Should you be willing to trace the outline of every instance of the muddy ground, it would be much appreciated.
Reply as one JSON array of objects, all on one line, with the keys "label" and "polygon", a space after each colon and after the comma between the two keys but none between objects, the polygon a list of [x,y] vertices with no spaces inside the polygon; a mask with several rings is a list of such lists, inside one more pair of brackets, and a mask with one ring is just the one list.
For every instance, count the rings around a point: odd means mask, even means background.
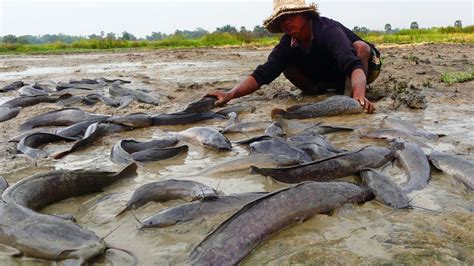
[{"label": "muddy ground", "polygon": [[[409,195],[416,205],[431,209],[437,212],[416,209],[396,211],[373,201],[360,206],[345,205],[330,216],[318,215],[279,233],[254,251],[243,263],[249,265],[265,263],[279,264],[308,263],[348,264],[372,263],[474,264],[474,196],[452,178],[433,169],[431,182],[426,189]],[[474,66],[474,45],[460,44],[433,45],[381,46],[383,65],[381,76],[370,87],[369,96],[377,102],[377,112],[372,115],[363,114],[308,120],[304,122],[320,121],[330,124],[353,126],[360,128],[357,132],[327,135],[329,140],[342,148],[351,149],[369,144],[386,145],[385,143],[359,139],[358,133],[366,127],[378,128],[382,117],[388,115],[413,121],[415,125],[447,136],[429,144],[434,149],[458,154],[469,160],[474,160],[474,81],[449,86],[441,82],[441,74],[446,72],[472,70]],[[163,100],[160,106],[135,103],[117,113],[124,114],[136,112],[167,113],[182,110],[186,104],[197,99],[210,89],[230,89],[267,58],[270,48],[221,48],[213,49],[133,51],[113,53],[23,56],[0,56],[0,87],[16,80],[35,81],[51,80],[66,81],[73,79],[105,77],[131,80],[130,88],[148,89]],[[135,230],[137,224],[132,216],[114,217],[137,187],[148,182],[176,178],[182,178],[209,166],[247,155],[248,151],[243,147],[236,147],[230,152],[213,152],[190,143],[191,147],[187,155],[161,162],[140,166],[138,178],[119,182],[102,193],[72,199],[47,207],[45,213],[73,213],[81,225],[103,236],[115,229],[106,239],[107,243],[136,252],[142,265],[183,263],[194,246],[208,233],[226,218],[229,214],[189,222],[163,229]],[[18,125],[34,115],[61,108],[54,104],[42,104],[24,109],[17,118],[0,124],[0,173],[11,183],[35,173],[56,169],[120,169],[108,159],[110,149],[115,142],[124,138],[147,140],[169,131],[177,131],[191,126],[147,128],[113,135],[103,139],[94,146],[70,155],[61,160],[45,159],[37,161],[15,154],[14,147],[6,141],[19,133]],[[244,115],[242,120],[270,120],[270,109],[288,107],[296,103],[313,102],[325,98],[320,96],[301,96],[299,91],[281,77],[253,94],[230,102],[251,104],[257,107],[256,113]],[[272,191],[285,186],[267,178],[242,171],[222,176],[200,176],[193,179],[209,185],[227,194],[251,191]],[[0,248],[0,261],[12,265],[49,263],[25,258],[10,258],[8,247]],[[178,205],[180,200],[163,204],[151,203],[134,212],[140,218],[148,216],[163,208]],[[128,264],[131,260],[122,253],[109,251],[106,256],[97,260],[99,264]],[[393,176],[397,183],[403,183],[407,177],[398,167],[389,165],[385,170]],[[88,111],[113,115],[114,109],[99,103],[93,107],[78,106]],[[63,151],[68,144],[54,144],[44,148],[50,152]],[[17,96],[16,92],[0,94],[0,103]],[[207,121],[196,125],[223,126],[225,121]],[[107,200],[96,203],[103,195],[114,195]],[[239,134],[228,135],[233,140],[247,136]],[[357,176],[348,180],[357,181]]]}]

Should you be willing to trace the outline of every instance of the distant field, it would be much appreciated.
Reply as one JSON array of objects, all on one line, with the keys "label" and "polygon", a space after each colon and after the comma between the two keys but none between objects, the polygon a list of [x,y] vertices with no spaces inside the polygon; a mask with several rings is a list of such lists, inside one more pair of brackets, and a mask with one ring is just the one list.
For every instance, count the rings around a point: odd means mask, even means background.
[{"label": "distant field", "polygon": [[[278,43],[280,36],[259,38],[239,33],[234,34],[226,33],[211,33],[195,39],[185,38],[179,35],[172,35],[162,40],[154,41],[142,40],[134,41],[130,41],[110,39],[85,39],[69,43],[58,42],[45,44],[0,44],[0,54],[6,54],[64,53],[85,52],[90,52],[98,50],[137,49],[176,48],[201,48],[231,46],[272,46]],[[401,31],[394,33],[376,32],[358,33],[364,40],[377,44],[401,44],[424,43],[474,43],[474,25],[462,28],[449,27],[444,28],[399,30]]]}]

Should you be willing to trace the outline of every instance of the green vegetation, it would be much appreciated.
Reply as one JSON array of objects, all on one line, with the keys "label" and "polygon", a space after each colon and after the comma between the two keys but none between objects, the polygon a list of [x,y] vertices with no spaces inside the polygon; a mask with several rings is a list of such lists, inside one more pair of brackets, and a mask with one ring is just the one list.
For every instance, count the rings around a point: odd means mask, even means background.
[{"label": "green vegetation", "polygon": [[472,70],[468,71],[456,72],[446,73],[442,74],[442,81],[447,84],[449,85],[457,83],[465,82],[467,81],[474,80],[474,70]]},{"label": "green vegetation", "polygon": [[[263,27],[257,26],[252,30],[248,30],[243,27],[239,30],[232,26],[226,25],[211,33],[199,28],[194,31],[178,31],[169,35],[154,31],[149,37],[139,39],[129,32],[123,32],[121,37],[117,37],[114,33],[107,33],[101,32],[100,36],[95,34],[85,37],[64,35],[66,34],[35,36],[18,36],[9,35],[0,37],[0,53],[15,53],[19,54],[28,53],[53,53],[76,52],[88,52],[96,50],[136,49],[175,48],[198,48],[232,46],[272,46],[277,44],[281,35],[267,33]],[[424,43],[474,43],[474,26],[462,27],[460,21],[455,23],[458,26],[452,27],[424,29],[415,28],[401,30],[397,29],[393,30],[390,24],[385,24],[385,31],[371,31],[364,27],[356,27],[352,30],[364,39],[374,44],[401,44]]]}]

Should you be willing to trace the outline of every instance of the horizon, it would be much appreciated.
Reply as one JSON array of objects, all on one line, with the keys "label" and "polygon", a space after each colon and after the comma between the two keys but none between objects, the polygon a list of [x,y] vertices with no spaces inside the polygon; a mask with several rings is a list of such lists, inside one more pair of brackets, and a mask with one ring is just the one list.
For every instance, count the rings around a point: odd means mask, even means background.
[{"label": "horizon", "polygon": [[[17,36],[28,35],[36,36],[50,34],[63,34],[73,36],[88,36],[94,34],[98,35],[102,30],[106,33],[112,32],[118,35],[125,31],[134,35],[138,38],[144,38],[154,32],[171,34],[178,30],[186,30],[193,31],[198,28],[202,28],[209,32],[213,32],[218,27],[230,25],[240,29],[241,25],[251,30],[272,13],[272,0],[247,1],[241,0],[202,1],[190,0],[183,1],[143,0],[138,3],[134,2],[106,0],[95,2],[91,0],[84,0],[80,3],[73,0],[62,2],[35,0],[6,1],[0,0],[0,36],[13,35]],[[355,26],[364,27],[376,31],[384,31],[385,24],[391,24],[392,29],[408,29],[413,21],[418,22],[420,28],[428,28],[454,26],[455,20],[461,20],[464,26],[473,25],[474,4],[470,1],[447,2],[419,0],[410,2],[406,1],[397,2],[391,1],[372,1],[356,2],[355,0],[335,1],[324,0],[317,3],[322,16],[333,18],[352,30]],[[391,12],[378,12],[385,9]],[[398,14],[404,14],[402,19]]]}]

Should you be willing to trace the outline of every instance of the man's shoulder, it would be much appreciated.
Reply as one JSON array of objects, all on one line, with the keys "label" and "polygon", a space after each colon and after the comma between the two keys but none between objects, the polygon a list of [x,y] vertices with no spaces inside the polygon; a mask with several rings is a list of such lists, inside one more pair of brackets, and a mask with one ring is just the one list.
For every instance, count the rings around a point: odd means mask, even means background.
[{"label": "man's shoulder", "polygon": [[335,20],[325,17],[318,17],[320,18],[316,18],[316,22],[319,26],[319,27],[322,32],[331,31],[337,28],[341,28],[342,24],[339,22]]}]

